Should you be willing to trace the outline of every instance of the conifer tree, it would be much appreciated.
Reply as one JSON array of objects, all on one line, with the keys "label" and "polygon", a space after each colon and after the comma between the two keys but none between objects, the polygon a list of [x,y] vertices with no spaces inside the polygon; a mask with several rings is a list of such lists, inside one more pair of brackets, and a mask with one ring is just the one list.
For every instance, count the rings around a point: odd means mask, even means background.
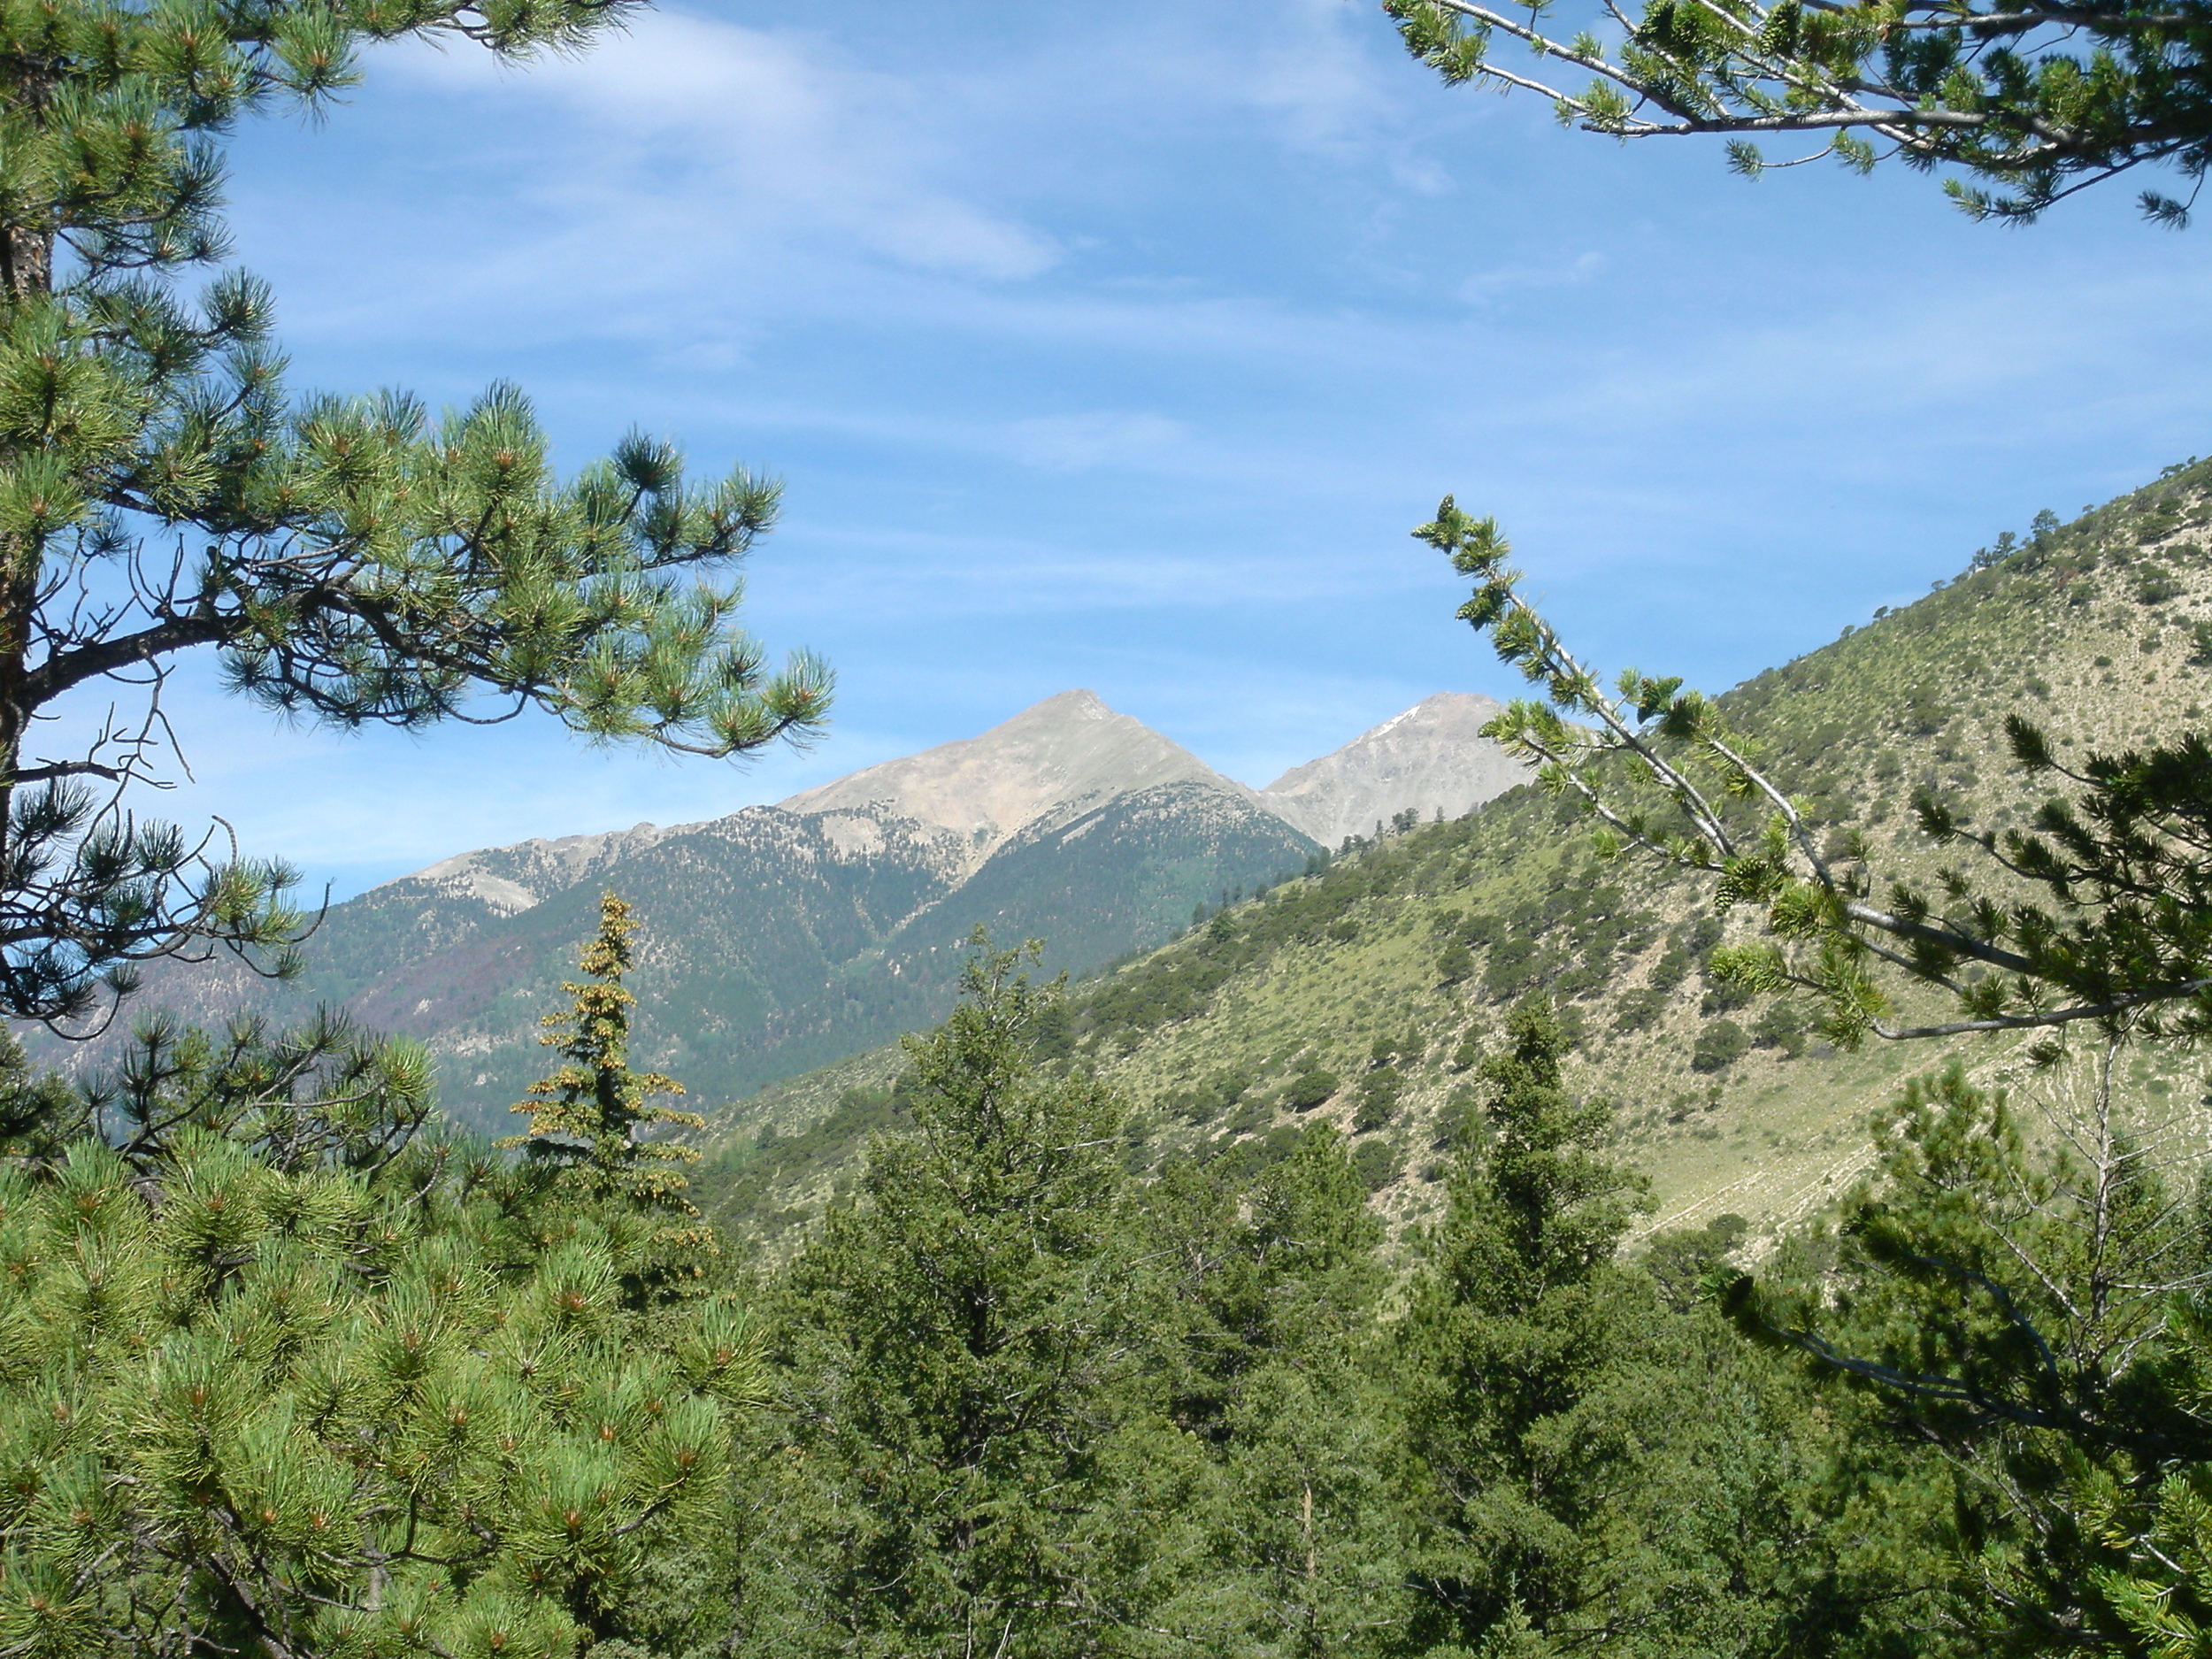
[{"label": "conifer tree", "polygon": [[1300,1656],[1371,1652],[1397,1614],[1402,1543],[1385,1476],[1391,1420],[1383,1384],[1371,1364],[1383,1272],[1377,1253],[1382,1233],[1342,1139],[1330,1125],[1310,1125],[1289,1156],[1240,1191],[1187,1164],[1164,1171],[1148,1197],[1150,1253],[1164,1273],[1152,1294],[1156,1317],[1173,1327],[1160,1349],[1168,1410],[1210,1448],[1218,1470],[1206,1567],[1194,1572],[1166,1623],[1190,1632],[1211,1651]]},{"label": "conifer tree", "polygon": [[[1753,995],[1809,990],[1822,1001],[1822,1032],[1842,1044],[2006,1032],[2038,1033],[2035,1057],[2055,1063],[2070,1031],[2122,1040],[2198,1040],[2212,1033],[2212,748],[2202,733],[2065,764],[2042,730],[2016,714],[2005,720],[2007,742],[2023,772],[2072,792],[2045,803],[2024,828],[1977,829],[1953,805],[1924,792],[1915,811],[1930,840],[1968,856],[1929,881],[1885,879],[1862,827],[1823,824],[1759,764],[1716,700],[1670,679],[1624,670],[1610,692],[1521,595],[1509,546],[1494,518],[1475,518],[1446,496],[1434,520],[1414,531],[1475,581],[1461,615],[1544,695],[1513,703],[1485,732],[1536,765],[1539,786],[1590,814],[1602,855],[1634,852],[1709,879],[1717,907],[1756,911],[1766,937],[1716,952],[1711,964],[1722,981]],[[1955,1017],[1919,1025],[1898,1019],[1890,974],[1938,988],[1955,1002]]]},{"label": "conifer tree", "polygon": [[1985,1649],[2188,1652],[2212,1630],[2212,1596],[2193,1569],[2212,1534],[2197,1496],[2212,1468],[2212,1354],[2201,1304],[2212,1279],[2212,1217],[2158,1166],[2155,1142],[2115,1110],[2108,1056],[2075,1091],[2064,1074],[2048,1079],[2050,1123],[2036,1133],[2001,1092],[1974,1087],[1959,1064],[1912,1083],[1877,1122],[1877,1167],[1845,1203],[1838,1259],[1827,1274],[1737,1276],[1727,1294],[1732,1310],[1752,1335],[1808,1357],[1815,1375],[1864,1392],[1924,1472],[1940,1477],[1951,1517],[1925,1541],[1962,1585],[1962,1624]]},{"label": "conifer tree", "polygon": [[[134,795],[174,772],[159,686],[180,652],[212,650],[234,691],[274,710],[342,727],[506,718],[535,707],[585,735],[726,757],[815,726],[826,710],[827,676],[803,654],[776,672],[736,624],[739,593],[726,573],[773,519],[776,488],[742,471],[701,489],[670,445],[635,435],[572,480],[557,478],[527,401],[506,386],[440,418],[402,392],[294,401],[284,389],[267,287],[240,271],[219,271],[196,296],[183,284],[225,257],[221,142],[242,117],[277,107],[319,110],[358,79],[364,48],[403,37],[476,43],[511,61],[580,47],[620,21],[633,0],[550,0],[489,8],[470,0],[265,0],[134,6],[89,0],[40,0],[0,8],[0,1014],[75,1025],[113,1005],[148,959],[231,949],[268,972],[287,972],[303,920],[287,901],[288,869],[134,816]],[[106,684],[126,712],[52,754],[27,747],[58,702]]]},{"label": "conifer tree", "polygon": [[[1499,7],[1481,0],[1386,0],[1410,52],[1455,83],[1477,81],[1548,99],[1562,122],[1616,137],[1722,135],[1731,167],[1755,178],[1769,165],[1761,143],[1793,135],[1805,147],[1784,166],[1827,157],[1863,172],[1887,155],[1921,170],[1952,165],[1977,181],[1947,178],[1945,190],[1973,217],[2024,222],[2073,192],[2146,165],[2170,165],[2188,185],[2185,201],[2149,189],[2139,199],[2152,219],[2183,224],[2212,157],[2212,96],[2204,55],[2210,13],[2195,3],[2146,8],[2105,0],[2062,6],[1934,0],[1888,0],[1876,6],[1801,5],[1797,0],[1738,0],[1704,6],[1652,0],[1632,19],[1624,7],[1591,7],[1572,34],[1536,9]],[[1531,47],[1536,65],[1509,69],[1490,56],[1499,35]],[[1578,87],[1547,66],[1559,65],[1590,78]]]},{"label": "conifer tree", "polygon": [[564,982],[572,1007],[542,1016],[541,1044],[558,1049],[565,1064],[528,1088],[529,1098],[511,1109],[530,1118],[528,1131],[497,1144],[522,1148],[527,1162],[557,1194],[618,1217],[637,1233],[638,1260],[630,1276],[634,1295],[700,1275],[699,1254],[715,1249],[715,1237],[688,1198],[685,1168],[701,1156],[695,1147],[651,1136],[657,1128],[703,1129],[701,1116],[657,1102],[657,1096],[683,1094],[682,1085],[662,1074],[633,1072],[628,1064],[630,1012],[637,1000],[623,982],[633,964],[631,937],[637,926],[628,905],[611,891],[600,899],[598,931],[580,949],[582,980]]},{"label": "conifer tree", "polygon": [[[733,1421],[755,1394],[755,1351],[741,1310],[719,1299],[649,1325],[625,1313],[609,1240],[587,1220],[549,1249],[522,1248],[498,1162],[419,1137],[396,1157],[357,1156],[382,1137],[355,1133],[385,1080],[411,1085],[412,1060],[361,1045],[303,1072],[297,1058],[328,1044],[307,1039],[176,1043],[165,1082],[141,1089],[132,1122],[162,1126],[123,1150],[81,1132],[51,1156],[0,1164],[0,1651],[37,1659],[159,1659],[247,1652],[274,1659],[570,1659],[596,1641],[657,1652],[697,1640],[701,1613],[646,1597],[660,1560],[711,1550],[732,1527],[726,1489]],[[268,1079],[257,1102],[242,1079]]]},{"label": "conifer tree", "polygon": [[1142,1332],[1114,1138],[1121,1110],[1095,1082],[1036,1066],[1032,1033],[1060,993],[1025,977],[1023,953],[994,951],[979,931],[957,1008],[934,1034],[906,1040],[913,1133],[873,1141],[855,1202],[836,1211],[787,1275],[775,1347],[788,1391],[780,1444],[765,1456],[760,1527],[748,1555],[747,1650],[764,1655],[1002,1655],[1007,1659],[1119,1651],[1166,1598],[1158,1564],[1191,1520],[1193,1460],[1178,1438],[1129,1403]]},{"label": "conifer tree", "polygon": [[1589,1409],[1601,1383],[1647,1331],[1630,1281],[1611,1259],[1626,1229],[1640,1183],[1600,1156],[1609,1118],[1603,1107],[1573,1102],[1561,1082],[1562,1041],[1548,1004],[1531,1000],[1512,1010],[1506,1049],[1482,1063],[1494,1144],[1463,1153],[1449,1181],[1448,1209],[1416,1286],[1402,1338],[1409,1383],[1408,1439],[1422,1514],[1412,1571],[1422,1594],[1413,1618],[1417,1639],[1431,1646],[1455,1640],[1471,1650],[1518,1632],[1569,1634],[1600,1597],[1606,1547],[1599,1504],[1632,1455],[1624,1424]]},{"label": "conifer tree", "polygon": [[1832,1582],[1848,1540],[1832,1523],[1849,1498],[1824,1493],[1835,1447],[1787,1378],[1745,1349],[1707,1310],[1671,1313],[1650,1278],[1617,1259],[1643,1183],[1604,1156],[1611,1116],[1604,1105],[1574,1101],[1562,1080],[1563,1040],[1548,1002],[1534,998],[1509,1014],[1506,1048],[1480,1066],[1493,1141],[1462,1149],[1450,1177],[1448,1210],[1416,1274],[1393,1363],[1403,1394],[1403,1482],[1413,1539],[1406,1556],[1412,1600],[1400,1635],[1407,1653],[1533,1655],[1595,1650],[1654,1655],[1876,1653],[1903,1596],[1887,1572],[1839,1593]]}]

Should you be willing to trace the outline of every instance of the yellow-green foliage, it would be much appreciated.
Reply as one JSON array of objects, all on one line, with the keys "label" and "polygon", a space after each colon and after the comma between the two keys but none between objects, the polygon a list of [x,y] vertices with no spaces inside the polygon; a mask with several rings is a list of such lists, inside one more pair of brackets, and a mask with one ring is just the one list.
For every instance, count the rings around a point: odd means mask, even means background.
[{"label": "yellow-green foliage", "polygon": [[636,999],[622,982],[634,960],[629,937],[637,929],[629,905],[611,891],[602,895],[598,932],[583,945],[579,962],[585,979],[565,983],[572,1007],[542,1016],[541,1043],[559,1051],[565,1064],[530,1087],[528,1099],[511,1109],[530,1118],[529,1130],[497,1144],[519,1148],[557,1192],[605,1210],[609,1207],[645,1221],[647,1248],[663,1259],[642,1265],[644,1279],[697,1275],[698,1263],[672,1260],[712,1251],[716,1241],[686,1194],[686,1166],[699,1161],[699,1151],[687,1145],[650,1138],[655,1129],[698,1129],[704,1124],[699,1115],[656,1102],[658,1096],[682,1094],[684,1086],[660,1073],[632,1071],[628,1064],[630,1018]]}]

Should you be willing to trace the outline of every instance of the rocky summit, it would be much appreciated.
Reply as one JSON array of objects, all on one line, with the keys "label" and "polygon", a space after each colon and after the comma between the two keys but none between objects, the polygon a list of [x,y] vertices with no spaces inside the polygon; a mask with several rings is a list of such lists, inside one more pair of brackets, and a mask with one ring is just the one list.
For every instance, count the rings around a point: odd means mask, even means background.
[{"label": "rocky summit", "polygon": [[781,802],[780,810],[803,814],[872,805],[966,838],[977,865],[1021,832],[1057,827],[1118,796],[1167,785],[1187,783],[1249,798],[1254,793],[1217,772],[1193,755],[1132,717],[1115,711],[1092,691],[1076,688],[1048,698],[977,737],[940,745],[915,755],[872,766]]},{"label": "rocky summit", "polygon": [[1348,837],[1375,837],[1378,827],[1405,810],[1425,819],[1460,817],[1525,780],[1525,768],[1483,733],[1483,727],[1503,710],[1498,702],[1478,694],[1439,693],[1330,753],[1288,771],[1257,795],[1262,805],[1325,846],[1338,849]]}]

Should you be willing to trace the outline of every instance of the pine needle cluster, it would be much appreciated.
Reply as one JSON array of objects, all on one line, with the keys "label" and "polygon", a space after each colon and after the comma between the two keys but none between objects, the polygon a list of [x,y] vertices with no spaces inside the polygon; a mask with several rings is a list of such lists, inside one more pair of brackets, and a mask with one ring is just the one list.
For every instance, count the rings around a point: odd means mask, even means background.
[{"label": "pine needle cluster", "polygon": [[[349,1162],[342,1142],[300,1158],[253,1125],[300,1123],[314,1110],[280,1079],[297,1044],[232,1055],[234,1077],[259,1065],[276,1081],[265,1111],[216,1123],[186,1108],[205,1069],[157,1092],[167,1129],[131,1150],[81,1133],[56,1156],[0,1165],[0,1650],[34,1659],[256,1652],[277,1658],[472,1655],[568,1659],[591,1642],[638,1637],[647,1583],[665,1562],[727,1535],[726,1485],[735,1414],[756,1396],[754,1350],[741,1310],[725,1299],[696,1301],[682,1321],[642,1322],[626,1305],[621,1241],[588,1218],[569,1217],[551,1248],[498,1160],[420,1135],[394,1160]],[[365,1110],[358,1099],[339,1102],[340,1122]]]}]

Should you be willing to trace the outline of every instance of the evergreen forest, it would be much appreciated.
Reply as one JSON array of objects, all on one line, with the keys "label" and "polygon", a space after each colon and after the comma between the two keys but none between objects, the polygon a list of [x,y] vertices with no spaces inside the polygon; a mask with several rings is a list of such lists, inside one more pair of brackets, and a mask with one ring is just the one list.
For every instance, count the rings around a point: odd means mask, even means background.
[{"label": "evergreen forest", "polygon": [[[736,566],[777,513],[776,487],[746,470],[701,484],[672,443],[640,434],[570,476],[514,387],[437,418],[411,396],[290,394],[264,287],[222,260],[222,142],[249,116],[324,111],[380,43],[410,39],[513,61],[584,50],[625,19],[627,0],[7,0],[0,19],[0,1014],[49,1033],[128,1031],[111,1064],[67,1072],[0,1044],[0,1659],[969,1659],[2112,1655],[2212,1655],[2212,1138],[2188,1067],[2212,1024],[2212,747],[2197,700],[2212,659],[2212,465],[2188,463],[2100,510],[2001,538],[1934,595],[1717,698],[1670,678],[1594,672],[1524,595],[1502,527],[1445,498],[1416,535],[1465,581],[1463,618],[1530,689],[1491,725],[1531,781],[1456,822],[1400,820],[1200,910],[1175,942],[1071,986],[1036,941],[971,937],[944,1023],[735,1107],[632,1061],[651,939],[618,892],[572,903],[574,974],[538,1018],[539,1072],[494,1138],[444,1115],[428,1051],[337,1015],[189,1025],[134,1007],[149,972],[211,961],[296,980],[315,941],[295,871],[141,813],[173,761],[159,693],[180,653],[219,657],[228,693],[340,729],[535,714],[591,741],[722,760],[818,731],[832,706],[828,668],[747,633]],[[2196,66],[2203,9],[1654,4],[1617,40],[1548,43],[1599,77],[1587,95],[1504,76],[1601,134],[1816,131],[1847,165],[1949,165],[1970,214],[2018,221],[2146,159],[2200,180],[2212,147]],[[1494,79],[1486,44],[1536,26],[1462,0],[1390,0],[1409,50],[1451,82]],[[81,687],[136,702],[69,749],[48,732]],[[1751,1143],[1756,1112],[1818,1098],[1795,1143]],[[1755,1178],[1793,1157],[1809,1172],[1783,1203]],[[2096,42],[2086,68],[2035,31],[2049,24]]]}]

